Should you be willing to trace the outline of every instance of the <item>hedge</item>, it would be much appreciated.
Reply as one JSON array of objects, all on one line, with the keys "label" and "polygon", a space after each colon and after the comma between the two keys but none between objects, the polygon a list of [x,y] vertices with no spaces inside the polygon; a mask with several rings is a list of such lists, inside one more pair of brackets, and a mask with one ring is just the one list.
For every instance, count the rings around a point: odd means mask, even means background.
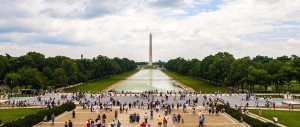
[{"label": "hedge", "polygon": [[49,121],[50,118],[51,120],[51,115],[54,113],[55,116],[57,116],[65,112],[66,111],[70,111],[76,108],[75,104],[72,102],[67,102],[69,103],[65,103],[60,106],[54,106],[53,108],[49,109],[42,110],[38,112],[35,114],[28,115],[22,118],[18,119],[16,119],[15,121],[11,121],[6,123],[1,127],[31,127],[41,122],[46,115]]},{"label": "hedge", "polygon": [[248,124],[253,127],[277,127],[275,124],[271,123],[265,123],[257,119],[251,117],[247,115],[243,114],[236,110],[228,106],[224,105],[218,105],[219,110],[220,109],[225,108],[225,112],[227,113],[234,118],[238,120],[240,120],[240,117],[242,117],[244,121]]}]

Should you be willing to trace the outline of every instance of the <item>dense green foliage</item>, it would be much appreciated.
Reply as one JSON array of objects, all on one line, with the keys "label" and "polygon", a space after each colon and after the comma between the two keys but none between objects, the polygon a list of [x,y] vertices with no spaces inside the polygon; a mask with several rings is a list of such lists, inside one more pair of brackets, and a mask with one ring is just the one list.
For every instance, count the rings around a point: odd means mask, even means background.
[{"label": "dense green foliage", "polygon": [[125,79],[131,75],[137,72],[137,70],[133,70],[131,71],[130,71],[117,75],[112,76],[108,78],[98,80],[84,83],[84,84],[74,87],[73,87],[66,89],[66,91],[71,92],[75,92],[79,90],[85,92],[98,92],[117,82],[121,80]]},{"label": "dense green foliage", "polygon": [[209,83],[202,81],[198,79],[196,79],[192,77],[179,74],[174,72],[168,71],[167,70],[163,72],[167,73],[166,74],[175,79],[192,88],[197,92],[208,93],[214,93],[218,91],[224,93],[229,91],[231,90],[225,87],[218,86],[209,84]]},{"label": "dense green foliage", "polygon": [[3,124],[10,121],[21,118],[30,114],[33,114],[38,112],[39,111],[41,110],[37,108],[16,108],[14,109],[0,109],[0,121],[1,119]]},{"label": "dense green foliage", "polygon": [[220,109],[224,108],[226,113],[227,113],[234,118],[238,120],[240,120],[241,116],[242,117],[244,121],[248,124],[253,127],[277,127],[277,126],[271,123],[265,123],[257,119],[251,117],[247,115],[243,114],[236,110],[228,106],[224,105],[219,105],[218,108]]},{"label": "dense green foliage", "polygon": [[15,121],[8,122],[3,125],[3,127],[30,127],[37,124],[41,122],[46,115],[48,119],[51,119],[51,115],[54,113],[55,116],[57,116],[65,112],[66,111],[70,111],[76,108],[75,104],[71,102],[68,103],[62,104],[62,105],[58,107],[54,107],[50,109],[42,110],[41,110],[35,114],[31,114],[26,116],[25,117],[20,119],[16,119]]},{"label": "dense green foliage", "polygon": [[[279,123],[289,127],[298,127],[300,126],[300,122],[298,118],[300,117],[300,115],[299,111],[290,111],[274,110],[263,110],[262,113],[262,117],[266,118],[272,121],[273,121],[273,117],[275,116],[279,119],[278,120]],[[258,110],[253,110],[255,109],[251,110],[250,111],[250,112],[255,114],[258,115]]]},{"label": "dense green foliage", "polygon": [[84,82],[95,79],[99,79],[117,74],[123,73],[134,69],[137,67],[134,61],[130,60],[126,58],[121,59],[119,58],[115,58],[111,59],[105,56],[100,55],[95,58],[91,59],[71,59],[67,57],[63,56],[49,57],[47,58],[42,54],[35,52],[30,52],[25,55],[18,57],[12,57],[9,55],[4,56],[0,55],[0,81],[4,79],[4,83],[8,85],[12,89],[17,86],[25,89],[29,87],[37,89],[43,88],[44,89],[51,87],[57,87],[69,85]]},{"label": "dense green foliage", "polygon": [[165,63],[164,67],[168,70],[179,73],[185,75],[196,77],[216,85],[225,86],[232,86],[244,89],[243,86],[247,86],[252,91],[255,85],[259,85],[261,90],[263,86],[266,92],[268,87],[269,86],[275,86],[275,89],[278,93],[280,86],[288,86],[288,91],[290,91],[291,82],[294,78],[294,80],[299,81],[300,77],[300,57],[293,55],[290,57],[285,56],[279,57],[275,59],[265,56],[261,56],[259,55],[253,58],[247,57],[236,59],[230,54],[226,52],[219,52],[218,54],[212,55],[206,57],[201,61],[197,59],[187,60],[180,58],[172,59]]}]

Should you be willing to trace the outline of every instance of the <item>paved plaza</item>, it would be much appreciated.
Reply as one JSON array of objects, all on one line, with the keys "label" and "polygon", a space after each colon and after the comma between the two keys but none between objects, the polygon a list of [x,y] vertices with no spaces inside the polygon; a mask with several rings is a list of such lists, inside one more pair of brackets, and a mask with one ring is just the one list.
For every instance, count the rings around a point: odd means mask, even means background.
[{"label": "paved plaza", "polygon": [[[225,114],[221,113],[218,115],[208,115],[208,111],[205,110],[202,104],[205,102],[203,97],[204,95],[210,98],[216,98],[218,97],[224,99],[224,102],[229,102],[232,107],[234,107],[234,105],[243,106],[248,102],[250,107],[254,106],[255,102],[256,102],[252,96],[249,101],[243,101],[242,98],[246,96],[243,94],[217,94],[219,95],[211,94],[187,94],[186,98],[181,100],[179,99],[179,95],[171,94],[167,94],[169,97],[167,103],[172,104],[172,102],[175,106],[174,110],[169,114],[168,127],[198,127],[198,121],[199,117],[197,113],[198,113],[200,109],[205,117],[205,127],[241,127],[246,125],[236,122],[238,121]],[[79,127],[86,126],[87,119],[96,119],[98,115],[102,116],[104,114],[108,115],[107,116],[106,126],[110,126],[110,124],[114,118],[114,111],[116,110],[119,112],[119,107],[114,107],[112,112],[108,111],[104,111],[100,110],[98,113],[92,112],[88,109],[84,109],[80,106],[77,106],[75,110],[76,114],[76,118],[72,118],[72,112],[66,112],[56,117],[55,123],[54,127],[61,127],[70,120],[73,122],[74,127]],[[147,106],[145,109],[131,108],[126,115],[126,113],[119,113],[118,117],[122,124],[122,127],[138,127],[144,121],[143,117],[146,111],[150,119],[150,110],[146,110]],[[140,96],[135,96],[135,94],[110,94],[113,96],[104,96],[100,102],[109,102],[111,97],[116,100],[123,104],[126,102],[128,104],[138,100],[140,102],[147,103],[148,99],[141,98]],[[40,97],[48,99],[47,100],[55,98],[56,101],[60,100],[62,104],[68,100],[72,100],[73,93],[55,93],[51,94],[47,94]],[[182,103],[180,104],[186,103],[190,98],[191,102],[194,99],[198,99],[198,103],[196,107],[196,115],[193,115],[191,107],[187,108],[188,113],[183,113],[182,108],[176,109],[176,103]],[[37,103],[35,108],[44,107],[46,106],[40,106],[40,102],[37,101],[37,97],[22,97],[18,98],[11,98],[10,101],[17,101],[24,100],[28,101],[32,105],[33,101]],[[157,114],[154,110],[154,120],[148,120],[152,127],[157,127],[157,119],[159,115],[163,117],[164,112],[160,111]],[[141,117],[139,123],[129,123],[129,115],[135,113],[139,114]],[[179,112],[184,120],[184,124],[180,123],[173,123],[171,118],[174,114],[178,115]],[[286,99],[275,98],[271,99],[276,103],[277,108],[283,106],[282,101],[292,101],[292,99]],[[93,97],[91,99],[91,94],[85,94],[87,100],[94,102],[100,98],[96,98],[101,94],[92,94]],[[162,97],[158,94],[155,94],[153,100],[165,100],[164,93]],[[265,108],[265,101],[263,98],[259,98],[259,104],[260,108]],[[48,127],[52,126],[50,121],[37,125],[40,127]],[[67,95],[67,99],[61,99],[61,95]],[[300,99],[295,99],[294,102],[300,102]],[[73,101],[77,104],[78,104],[78,101]],[[295,106],[296,109],[300,107]],[[151,94],[150,96],[151,100],[152,98]]]},{"label": "paved plaza", "polygon": [[[174,103],[174,104],[179,103],[184,103],[189,99],[194,99],[198,98],[199,101],[198,106],[202,106],[202,103],[204,100],[203,96],[205,95],[209,98],[215,98],[219,97],[223,99],[226,103],[228,101],[233,108],[234,105],[238,105],[238,106],[242,105],[244,106],[247,102],[251,108],[254,106],[256,101],[252,95],[249,101],[242,100],[242,96],[243,97],[245,98],[246,94],[232,94],[231,96],[228,94],[216,94],[218,95],[212,94],[196,94],[198,95],[192,94],[188,94],[186,98],[186,100],[179,100],[179,96],[178,93],[175,101],[174,98],[175,94],[168,94],[169,98],[167,102],[171,104]],[[134,97],[134,94],[127,94],[125,97],[125,94],[111,94],[114,99],[118,100],[122,103],[128,102],[126,103],[132,102],[138,100],[141,102],[147,103],[147,100],[139,97]],[[67,100],[71,100],[73,94],[71,93],[54,93],[52,94],[47,94],[40,97],[44,98],[45,97],[48,101],[50,98],[56,98],[56,100],[60,100],[62,94],[63,95],[67,95]],[[31,104],[35,101],[38,106],[41,103],[37,101],[37,97],[15,97],[10,99],[10,101],[14,101],[27,100]],[[272,101],[274,101],[276,105],[276,107],[280,107],[284,104],[281,103],[284,101],[293,101],[293,99],[289,98],[272,98]],[[264,98],[260,97],[258,101],[258,105],[261,106],[265,106],[265,102]],[[96,100],[96,98],[90,98],[90,94],[86,94],[86,96],[87,100],[91,100],[92,101]],[[160,100],[163,98],[158,95],[154,96],[154,100]],[[102,101],[109,101],[110,96],[105,96]],[[294,102],[296,102],[300,103],[300,99],[294,99]],[[94,96],[99,96],[99,94],[91,94]],[[3,97],[1,100],[8,100],[7,98],[3,99]],[[299,105],[296,105],[295,108],[300,108],[300,107],[296,107]],[[61,100],[61,102],[67,101],[65,100]]]},{"label": "paved plaza", "polygon": [[[114,111],[119,109],[114,107],[113,112],[107,111],[101,111],[98,113],[94,112],[90,112],[90,110],[86,109],[85,110],[80,107],[77,107],[75,111],[76,113],[76,118],[72,118],[72,112],[68,112],[63,114],[62,115],[57,117],[55,122],[54,127],[60,127],[64,126],[65,122],[69,121],[70,119],[73,123],[74,127],[79,127],[86,126],[86,123],[87,119],[94,119],[99,115],[103,116],[104,112],[107,116],[107,122],[106,126],[110,126],[110,124],[114,118]],[[197,127],[199,126],[198,122],[198,118],[199,118],[198,114],[194,115],[193,116],[192,112],[191,108],[187,108],[188,113],[183,113],[181,109],[176,109],[172,110],[171,114],[168,115],[169,118],[168,123],[168,127]],[[218,114],[220,115],[208,115],[208,111],[206,111],[202,108],[198,106],[197,111],[197,112],[201,109],[202,113],[205,117],[205,121],[204,125],[208,127],[243,127],[244,125],[240,123],[238,123],[232,119],[221,113]],[[150,113],[150,110],[143,109],[139,109],[135,108],[137,109],[130,109],[127,114],[125,112],[118,115],[118,120],[120,120],[122,124],[120,125],[123,127],[139,127],[140,124],[144,121],[143,116],[145,112]],[[163,116],[164,112],[160,111],[158,113],[154,112],[154,116],[153,120],[149,119],[148,122],[152,127],[156,127],[157,125],[157,119],[159,115]],[[129,114],[134,114],[132,113],[136,113],[141,116],[141,120],[137,123],[130,123],[129,120]],[[183,120],[184,118],[184,124],[175,122],[174,124],[171,119],[171,118],[173,114],[177,114],[180,113],[182,117]],[[51,122],[45,122],[38,126],[41,127],[51,127]]]}]

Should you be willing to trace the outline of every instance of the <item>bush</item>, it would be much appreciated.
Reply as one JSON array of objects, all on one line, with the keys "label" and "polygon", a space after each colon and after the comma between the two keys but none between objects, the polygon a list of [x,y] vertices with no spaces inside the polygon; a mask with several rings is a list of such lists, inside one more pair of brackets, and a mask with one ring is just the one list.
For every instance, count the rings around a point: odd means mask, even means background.
[{"label": "bush", "polygon": [[242,117],[244,121],[248,124],[253,127],[278,127],[274,124],[270,123],[265,123],[257,119],[251,117],[247,115],[243,114],[236,110],[228,106],[224,105],[219,105],[218,108],[220,109],[225,108],[225,112],[232,116],[234,118],[238,120],[240,120],[240,117]]},{"label": "bush", "polygon": [[16,121],[11,121],[7,123],[4,124],[3,127],[31,127],[41,122],[46,115],[48,119],[52,117],[50,116],[54,113],[55,116],[57,116],[65,112],[66,111],[70,111],[74,109],[76,107],[74,103],[73,102],[69,102],[69,103],[62,104],[62,105],[58,107],[56,106],[50,109],[48,109],[42,110],[36,113],[37,114],[32,114],[24,117],[20,119],[14,120]]}]

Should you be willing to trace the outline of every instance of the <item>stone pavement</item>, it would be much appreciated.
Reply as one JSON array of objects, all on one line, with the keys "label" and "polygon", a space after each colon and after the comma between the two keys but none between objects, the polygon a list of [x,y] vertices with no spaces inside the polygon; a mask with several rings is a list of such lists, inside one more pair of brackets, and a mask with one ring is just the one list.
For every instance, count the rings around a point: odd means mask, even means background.
[{"label": "stone pavement", "polygon": [[[237,105],[238,106],[242,105],[243,106],[247,103],[249,103],[249,106],[253,107],[254,106],[256,101],[255,101],[253,97],[248,101],[243,101],[241,100],[242,96],[246,97],[245,96],[244,94],[232,94],[232,96],[229,96],[229,94],[219,94],[218,96],[229,102],[231,106]],[[117,94],[112,98],[117,99],[122,103],[127,102],[127,103],[132,102],[138,100],[141,102],[147,102],[147,100],[143,99],[139,98],[141,97],[136,98],[133,94],[131,95],[127,94],[127,96]],[[45,97],[49,100],[50,97],[58,99],[60,99],[60,95],[62,94],[67,95],[68,100],[70,100],[72,95],[72,93],[58,93],[54,94],[47,94],[42,96],[43,98]],[[38,106],[40,103],[41,102],[37,102],[37,97],[19,97],[17,98],[12,98],[10,99],[11,101],[16,100],[14,101],[21,100],[26,100],[30,102],[31,105],[35,100]],[[278,98],[274,98],[271,100],[275,101],[276,107],[281,108],[288,108],[281,103],[284,101],[292,101],[292,99],[282,98],[284,99]],[[201,94],[197,94],[197,96],[193,95],[189,95],[186,99],[190,99],[198,97],[199,102],[197,106],[201,106],[204,99],[201,97],[205,94],[200,95]],[[179,100],[179,98],[178,96],[175,102],[174,99],[174,95],[175,94],[171,95],[169,100],[168,103],[175,103],[173,104],[180,103],[184,103],[186,100]],[[265,106],[265,100],[262,98],[260,98],[258,102],[258,103],[260,107],[261,108]],[[102,101],[104,102],[109,101],[110,96],[105,96]],[[215,94],[206,94],[209,97],[215,98],[216,97]],[[87,99],[90,100],[95,100],[97,99],[92,99],[90,98],[90,94],[87,94]],[[159,99],[157,100],[161,100],[161,97],[157,96],[155,96],[154,100]],[[293,107],[297,109],[300,108],[300,106],[299,105],[296,105]],[[300,102],[300,99],[296,99],[293,101],[297,102]],[[1,103],[0,108],[3,108],[4,105],[2,104]],[[93,94],[93,96],[97,96],[100,94]],[[61,102],[64,102],[66,100],[61,100]]]},{"label": "stone pavement", "polygon": [[[113,108],[113,112],[107,111],[102,111],[98,113],[94,112],[89,112],[91,111],[87,109],[85,110],[80,107],[77,107],[75,111],[76,113],[76,118],[72,118],[72,112],[68,112],[63,114],[62,115],[57,117],[55,122],[54,127],[63,127],[65,123],[66,122],[70,120],[73,122],[73,126],[76,127],[82,127],[86,126],[86,123],[87,119],[91,119],[95,120],[98,115],[103,115],[104,112],[107,116],[107,122],[106,127],[110,127],[110,124],[114,118],[114,111],[119,109],[117,107]],[[163,117],[163,112],[159,111],[157,114],[154,110],[154,118],[152,121],[150,118],[150,110],[139,109],[135,108],[137,109],[130,109],[127,114],[125,112],[118,115],[118,120],[122,121],[121,122],[121,127],[140,127],[140,124],[144,121],[143,117],[145,113],[146,112],[147,112],[149,119],[148,118],[148,123],[153,127],[157,127],[157,119],[159,115]],[[168,127],[197,127],[199,126],[198,121],[198,117],[199,119],[197,112],[194,116],[192,113],[192,109],[190,107],[187,109],[188,113],[184,113],[183,114],[182,109],[174,109],[168,116],[169,118],[168,123]],[[203,109],[203,107],[197,107],[197,111],[198,113],[201,108],[202,113],[205,117],[205,120],[204,125],[207,127],[244,127],[244,125],[240,123],[235,122],[234,120],[221,113],[218,114],[220,115],[208,115],[208,112]],[[133,114],[134,113],[138,113],[141,117],[141,118],[139,123],[130,123],[129,120],[129,114]],[[180,123],[172,123],[171,117],[175,114],[178,115],[176,114],[180,113],[182,117],[183,120],[184,118],[184,124]],[[51,122],[45,122],[38,126],[39,127],[49,127],[51,126]]]}]

